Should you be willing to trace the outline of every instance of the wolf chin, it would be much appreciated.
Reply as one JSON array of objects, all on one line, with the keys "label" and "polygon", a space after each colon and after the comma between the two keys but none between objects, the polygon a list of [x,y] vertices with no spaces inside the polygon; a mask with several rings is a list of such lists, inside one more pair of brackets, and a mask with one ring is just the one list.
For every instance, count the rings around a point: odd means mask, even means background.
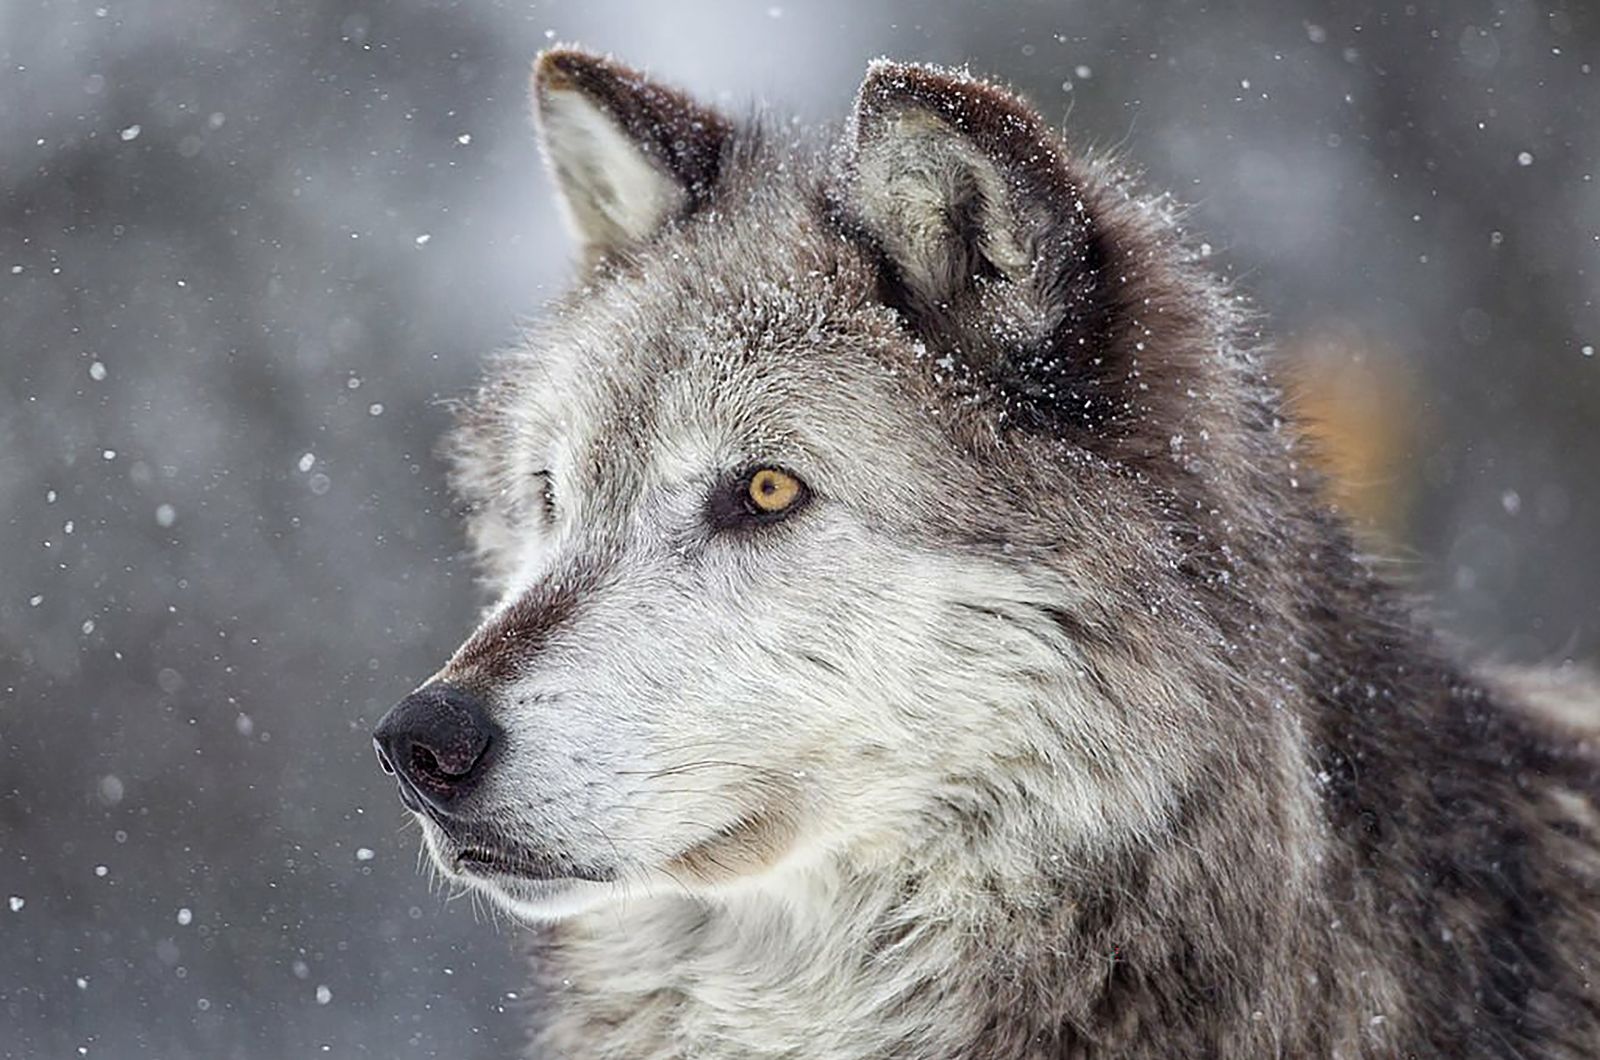
[{"label": "wolf chin", "polygon": [[763,117],[739,122],[608,59],[565,47],[541,55],[532,81],[543,150],[584,253],[580,280],[462,408],[448,451],[495,604],[447,665],[385,717],[374,738],[441,871],[537,927],[538,1057],[1118,1057],[1595,1057],[1600,1049],[1600,865],[1595,698],[1571,674],[1470,670],[1441,649],[1325,505],[1305,444],[1272,381],[1247,308],[1188,249],[1169,200],[1143,195],[1107,161],[1068,146],[1015,94],[962,72],[883,61],[871,65],[842,134],[816,135]]}]

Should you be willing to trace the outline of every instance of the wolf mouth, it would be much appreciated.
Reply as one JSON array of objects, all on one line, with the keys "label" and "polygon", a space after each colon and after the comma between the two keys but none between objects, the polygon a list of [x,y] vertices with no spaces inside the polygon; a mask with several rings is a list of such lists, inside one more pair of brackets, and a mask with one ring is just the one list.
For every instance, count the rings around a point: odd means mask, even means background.
[{"label": "wolf mouth", "polygon": [[457,850],[452,859],[454,869],[461,874],[485,878],[510,877],[526,881],[551,882],[566,880],[582,880],[592,882],[610,882],[614,873],[601,869],[575,865],[562,860],[528,854],[524,852],[499,849],[479,844],[463,846]]}]

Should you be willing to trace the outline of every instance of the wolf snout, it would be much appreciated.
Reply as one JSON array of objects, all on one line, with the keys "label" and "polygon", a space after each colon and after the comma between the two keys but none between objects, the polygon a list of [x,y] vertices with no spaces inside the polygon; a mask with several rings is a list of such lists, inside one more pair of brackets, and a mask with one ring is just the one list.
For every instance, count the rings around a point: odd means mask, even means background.
[{"label": "wolf snout", "polygon": [[438,685],[421,688],[396,704],[381,720],[373,736],[375,750],[384,771],[397,777],[403,802],[415,812],[440,812],[470,792],[486,773],[498,732],[484,701],[472,691],[458,686]]}]

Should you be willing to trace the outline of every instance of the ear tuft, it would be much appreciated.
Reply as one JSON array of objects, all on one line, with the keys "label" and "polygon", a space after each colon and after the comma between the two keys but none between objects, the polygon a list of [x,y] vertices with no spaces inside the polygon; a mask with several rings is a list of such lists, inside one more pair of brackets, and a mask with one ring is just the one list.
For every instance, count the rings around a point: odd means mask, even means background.
[{"label": "ear tuft", "polygon": [[1018,95],[966,73],[922,65],[874,61],[860,88],[846,146],[844,215],[880,258],[883,297],[923,339],[997,383],[1007,398],[1007,418],[1013,422],[1106,421],[1126,406],[1113,376],[1124,368],[1106,363],[1103,352],[1117,318],[1111,244],[1072,159],[1041,116]]},{"label": "ear tuft", "polygon": [[646,241],[670,221],[702,207],[713,195],[733,125],[722,115],[616,61],[573,47],[556,47],[541,53],[535,62],[532,83],[535,111],[545,157],[562,193],[571,226],[582,241],[590,259]]},{"label": "ear tuft", "polygon": [[1013,94],[961,71],[881,60],[872,63],[859,91],[853,125],[853,181],[857,215],[899,273],[915,303],[941,304],[958,297],[979,277],[995,276],[1023,286],[1039,281],[1038,271],[1069,251],[1083,224],[1071,207],[1078,196],[1059,146],[1034,110]]}]

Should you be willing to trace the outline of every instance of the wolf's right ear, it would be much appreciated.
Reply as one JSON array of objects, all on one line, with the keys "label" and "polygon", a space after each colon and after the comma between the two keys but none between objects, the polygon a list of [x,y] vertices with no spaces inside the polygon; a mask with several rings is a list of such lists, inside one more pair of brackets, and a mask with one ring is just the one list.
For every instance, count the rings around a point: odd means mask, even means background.
[{"label": "wolf's right ear", "polygon": [[533,76],[533,101],[544,155],[561,191],[572,228],[584,244],[589,261],[648,239],[672,219],[689,214],[710,200],[733,125],[719,113],[612,60],[572,47],[547,50],[536,59]]},{"label": "wolf's right ear", "polygon": [[1010,91],[958,71],[879,60],[869,66],[847,134],[840,217],[848,229],[860,234],[879,258],[882,298],[899,311],[931,348],[963,361],[1003,387],[1008,421],[1044,424],[1067,418],[1098,423],[1127,415],[1140,401],[1125,384],[1139,369],[1130,358],[1114,359],[1109,334],[1129,317],[1118,300],[1137,288],[1131,280],[1138,264],[1118,258],[1097,201],[1088,195],[1068,152],[1036,110]]},{"label": "wolf's right ear", "polygon": [[882,252],[905,301],[917,310],[947,308],[970,299],[988,280],[1007,289],[1029,330],[1049,331],[1083,299],[1077,288],[1093,269],[1094,228],[1059,145],[1041,117],[1018,96],[959,71],[879,60],[871,65],[859,91],[848,144],[851,212]]}]

